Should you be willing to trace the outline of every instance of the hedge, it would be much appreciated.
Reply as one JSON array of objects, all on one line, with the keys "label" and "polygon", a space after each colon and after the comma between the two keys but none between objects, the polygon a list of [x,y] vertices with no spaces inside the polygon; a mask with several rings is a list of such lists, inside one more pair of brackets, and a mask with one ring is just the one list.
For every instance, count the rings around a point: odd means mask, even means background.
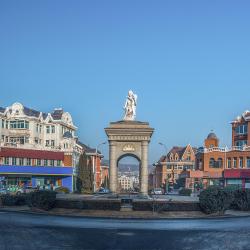
[{"label": "hedge", "polygon": [[119,211],[121,207],[121,201],[119,200],[71,200],[61,199],[57,199],[55,205],[55,207],[59,208],[74,209],[94,210],[108,210]]},{"label": "hedge", "polygon": [[2,194],[4,195],[0,195],[1,205],[6,206],[19,206],[26,205],[28,201],[28,195],[24,194],[16,195],[6,194]]},{"label": "hedge", "polygon": [[216,186],[210,186],[205,190],[201,192],[199,197],[200,205],[202,211],[208,214],[215,213],[224,213],[224,211],[232,207],[234,203],[235,195],[235,190],[230,188],[223,188]]},{"label": "hedge", "polygon": [[179,190],[179,195],[184,196],[190,196],[192,192],[192,190],[191,189],[183,188]]},{"label": "hedge", "polygon": [[153,210],[158,212],[173,211],[200,211],[200,209],[199,202],[178,202],[170,201],[172,202],[164,201],[154,201],[151,200],[147,201],[133,201],[132,205],[134,211],[153,211]]},{"label": "hedge", "polygon": [[47,190],[38,190],[40,191],[36,191],[29,194],[29,206],[46,210],[50,210],[51,209],[55,206],[56,198],[56,192]]},{"label": "hedge", "polygon": [[206,213],[214,213],[218,212],[222,213],[227,209],[233,209],[246,211],[250,211],[250,191],[249,189],[243,190],[244,189],[239,189],[239,187],[234,186],[230,186],[223,188],[217,187],[213,187],[213,186],[203,191],[200,195],[200,205],[202,210]]},{"label": "hedge", "polygon": [[248,189],[244,190],[235,190],[234,193],[233,207],[234,208],[238,210],[249,211],[250,209],[250,190]]}]

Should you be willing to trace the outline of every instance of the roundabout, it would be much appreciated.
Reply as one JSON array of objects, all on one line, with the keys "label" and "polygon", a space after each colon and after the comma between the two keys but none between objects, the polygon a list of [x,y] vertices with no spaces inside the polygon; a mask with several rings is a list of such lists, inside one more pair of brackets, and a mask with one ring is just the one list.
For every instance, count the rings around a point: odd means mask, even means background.
[{"label": "roundabout", "polygon": [[238,218],[196,219],[162,220],[129,220],[94,218],[76,218],[64,216],[57,216],[19,213],[15,212],[6,212],[0,211],[0,228],[1,232],[0,241],[0,249],[86,249],[187,249],[197,249],[201,250],[214,249],[235,249],[248,250],[250,243],[250,217]]}]

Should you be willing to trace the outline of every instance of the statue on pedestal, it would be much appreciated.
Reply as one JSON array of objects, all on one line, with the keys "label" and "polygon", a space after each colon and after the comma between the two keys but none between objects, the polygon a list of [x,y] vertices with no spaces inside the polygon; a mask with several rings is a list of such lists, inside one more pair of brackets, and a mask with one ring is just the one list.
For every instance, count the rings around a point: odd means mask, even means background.
[{"label": "statue on pedestal", "polygon": [[124,106],[125,114],[123,120],[127,121],[131,121],[135,120],[136,114],[137,97],[137,95],[132,92],[134,91],[130,90],[128,93],[128,95]]}]

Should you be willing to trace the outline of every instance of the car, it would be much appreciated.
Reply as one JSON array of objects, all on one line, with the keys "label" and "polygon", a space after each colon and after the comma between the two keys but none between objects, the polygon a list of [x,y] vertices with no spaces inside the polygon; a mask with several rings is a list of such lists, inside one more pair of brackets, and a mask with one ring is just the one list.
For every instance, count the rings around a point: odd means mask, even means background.
[{"label": "car", "polygon": [[151,192],[152,195],[162,195],[163,193],[162,189],[160,188],[154,188]]},{"label": "car", "polygon": [[0,188],[0,195],[3,194],[7,194],[8,193],[6,188]]},{"label": "car", "polygon": [[26,187],[20,187],[16,190],[15,194],[20,195],[20,194],[29,193],[36,191],[38,189],[31,187],[33,186],[28,186]]},{"label": "car", "polygon": [[99,189],[100,190],[96,193],[99,194],[105,194],[110,193],[110,190],[106,188],[103,188]]}]

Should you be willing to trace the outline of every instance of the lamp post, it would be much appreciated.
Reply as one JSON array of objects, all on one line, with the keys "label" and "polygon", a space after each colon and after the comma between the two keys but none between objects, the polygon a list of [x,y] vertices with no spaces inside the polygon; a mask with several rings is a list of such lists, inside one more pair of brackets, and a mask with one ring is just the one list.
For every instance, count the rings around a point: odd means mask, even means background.
[{"label": "lamp post", "polygon": [[[165,191],[167,195],[168,191],[168,187],[169,183],[168,179],[167,166],[167,159],[166,161],[166,182]],[[160,145],[164,147],[166,152],[166,157],[167,155],[167,148],[166,144],[165,144],[161,142],[159,142],[159,146]]]},{"label": "lamp post", "polygon": [[95,159],[94,174],[94,193],[96,190],[96,173],[97,163],[98,149],[99,147],[106,144],[108,142],[104,141],[106,142],[103,142],[97,145],[95,151]]}]

